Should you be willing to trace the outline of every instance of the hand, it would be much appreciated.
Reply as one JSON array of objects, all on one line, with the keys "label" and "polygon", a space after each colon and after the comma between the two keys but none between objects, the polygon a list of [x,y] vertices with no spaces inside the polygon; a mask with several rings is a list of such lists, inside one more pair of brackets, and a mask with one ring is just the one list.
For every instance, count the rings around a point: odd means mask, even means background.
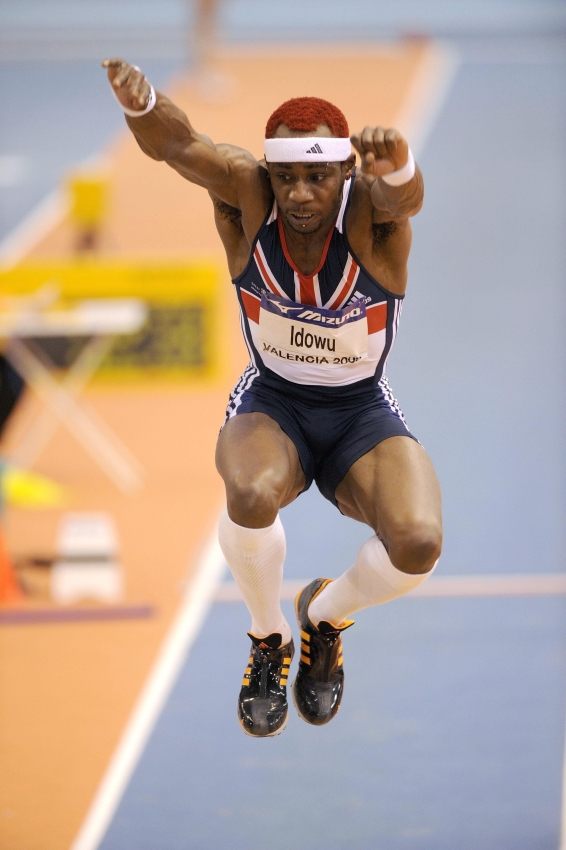
[{"label": "hand", "polygon": [[150,85],[141,70],[119,58],[104,59],[102,66],[108,69],[108,78],[121,104],[129,109],[142,111],[148,104],[150,95]]},{"label": "hand", "polygon": [[362,132],[351,136],[351,141],[361,158],[361,173],[371,185],[377,177],[381,177],[402,168],[408,162],[408,144],[401,134],[395,129],[386,129],[382,127],[365,127]]}]

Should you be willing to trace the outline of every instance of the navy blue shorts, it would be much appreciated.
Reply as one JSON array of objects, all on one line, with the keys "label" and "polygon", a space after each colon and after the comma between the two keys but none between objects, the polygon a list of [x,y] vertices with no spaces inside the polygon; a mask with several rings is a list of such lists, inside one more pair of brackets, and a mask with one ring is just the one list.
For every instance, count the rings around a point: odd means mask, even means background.
[{"label": "navy blue shorts", "polygon": [[382,378],[378,385],[365,388],[363,392],[345,394],[338,400],[328,394],[319,393],[317,387],[292,386],[293,392],[282,392],[280,387],[270,386],[260,379],[251,380],[247,369],[229,397],[226,421],[237,415],[260,411],[275,420],[295,445],[306,478],[305,491],[309,488],[314,480],[323,496],[336,505],[335,490],[351,466],[361,457],[382,441],[393,436],[406,436],[417,440],[409,431],[400,408],[390,389],[386,378]]}]

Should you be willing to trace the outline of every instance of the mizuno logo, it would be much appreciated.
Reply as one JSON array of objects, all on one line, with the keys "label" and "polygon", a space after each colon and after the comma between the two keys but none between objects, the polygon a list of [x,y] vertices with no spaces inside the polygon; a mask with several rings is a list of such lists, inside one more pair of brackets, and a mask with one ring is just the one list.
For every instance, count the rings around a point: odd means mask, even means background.
[{"label": "mizuno logo", "polygon": [[316,144],[310,149],[305,152],[308,154],[321,154],[323,153],[322,149],[318,143],[314,143]]},{"label": "mizuno logo", "polygon": [[276,304],[276,305],[280,311],[284,313],[285,315],[291,310],[299,310],[303,308],[299,307],[292,307],[279,303]]}]

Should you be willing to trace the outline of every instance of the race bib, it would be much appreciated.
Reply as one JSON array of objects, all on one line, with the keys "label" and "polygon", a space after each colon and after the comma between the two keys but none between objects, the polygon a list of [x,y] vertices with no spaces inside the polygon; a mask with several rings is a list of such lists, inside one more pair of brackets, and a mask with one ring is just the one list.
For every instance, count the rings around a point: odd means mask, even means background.
[{"label": "race bib", "polygon": [[259,322],[259,339],[261,356],[297,364],[315,364],[329,370],[366,360],[368,356],[368,327],[365,303],[361,300],[341,310],[331,310],[294,303],[270,293],[264,293],[261,298]]}]

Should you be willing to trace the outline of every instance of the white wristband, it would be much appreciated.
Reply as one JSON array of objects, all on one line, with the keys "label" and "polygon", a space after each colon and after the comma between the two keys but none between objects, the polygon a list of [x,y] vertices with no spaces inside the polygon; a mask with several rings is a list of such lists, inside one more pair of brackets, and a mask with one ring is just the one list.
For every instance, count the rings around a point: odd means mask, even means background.
[{"label": "white wristband", "polygon": [[413,177],[415,173],[415,163],[413,155],[410,149],[408,151],[408,161],[403,167],[395,171],[382,176],[381,179],[390,186],[400,186],[410,181]]},{"label": "white wristband", "polygon": [[150,91],[148,103],[144,109],[138,111],[130,109],[124,106],[123,105],[118,97],[114,87],[111,88],[115,98],[121,107],[125,114],[131,117],[140,117],[150,112],[154,107],[156,103],[156,94],[152,85],[150,83]]}]

